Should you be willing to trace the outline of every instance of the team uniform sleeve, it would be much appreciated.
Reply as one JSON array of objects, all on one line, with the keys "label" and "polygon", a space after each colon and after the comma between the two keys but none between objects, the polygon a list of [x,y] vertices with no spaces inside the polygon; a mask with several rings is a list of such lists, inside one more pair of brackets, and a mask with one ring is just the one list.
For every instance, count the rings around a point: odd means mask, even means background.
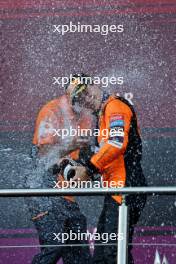
[{"label": "team uniform sleeve", "polygon": [[[113,108],[111,104],[110,105],[106,107],[105,116],[105,120],[106,128],[109,132],[108,135],[108,139],[104,140],[104,141],[98,152],[92,156],[91,161],[91,162],[95,167],[99,169],[100,172],[107,168],[105,167],[112,162],[117,158],[117,157],[125,152],[128,142],[128,137],[130,126],[131,119],[132,115],[131,111],[121,111],[120,109],[114,112],[114,106]],[[116,108],[118,109],[118,107],[115,107]]]}]

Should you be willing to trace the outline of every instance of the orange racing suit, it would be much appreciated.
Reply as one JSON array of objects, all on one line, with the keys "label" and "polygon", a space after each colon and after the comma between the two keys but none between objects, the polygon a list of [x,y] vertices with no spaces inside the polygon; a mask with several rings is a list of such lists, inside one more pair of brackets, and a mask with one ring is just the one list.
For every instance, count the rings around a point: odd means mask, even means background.
[{"label": "orange racing suit", "polygon": [[[134,166],[138,166],[138,161],[140,162],[142,151],[142,146],[136,116],[132,107],[122,98],[117,97],[113,96],[109,96],[108,100],[106,100],[102,106],[100,113],[99,124],[100,134],[98,138],[98,141],[100,148],[98,152],[91,157],[91,163],[97,168],[103,176],[103,180],[110,182],[113,181],[117,183],[117,187],[121,187],[132,184],[127,182],[129,175],[127,178],[128,167],[129,162],[134,163]],[[120,205],[121,202],[121,196],[112,196]],[[105,138],[103,132],[104,129],[108,129],[109,133],[108,137]],[[133,145],[131,152],[129,151],[129,147]],[[127,155],[127,149],[131,156]],[[138,185],[137,178],[136,179],[135,184]],[[133,181],[133,185],[134,187],[134,179]],[[134,124],[134,120],[135,122],[135,127]]]},{"label": "orange racing suit", "polygon": [[[98,138],[99,148],[98,152],[91,157],[92,170],[96,170],[97,167],[102,176],[104,181],[107,180],[110,186],[111,181],[115,182],[117,187],[128,186],[146,186],[145,178],[143,174],[140,162],[142,153],[142,144],[137,123],[136,115],[132,106],[123,98],[113,96],[109,96],[109,98],[103,103],[100,111],[99,124],[100,134]],[[106,194],[102,211],[98,221],[97,229],[97,233],[107,232],[109,235],[117,232],[117,227],[119,211],[119,204],[121,204],[122,199],[120,195],[115,195],[111,197],[109,194]],[[130,195],[126,198],[126,202],[129,206],[129,235],[128,258],[128,264],[134,264],[132,253],[132,238],[134,230],[134,226],[137,222],[144,206],[146,199],[145,195],[138,195]],[[116,246],[110,245],[115,242],[109,238],[109,245],[105,247],[97,245],[96,241],[93,261],[94,264],[102,263],[100,264],[113,264],[117,262],[116,257],[117,253]],[[107,129],[109,133],[105,139],[103,129]],[[100,239],[99,243],[103,243],[101,239]]]}]

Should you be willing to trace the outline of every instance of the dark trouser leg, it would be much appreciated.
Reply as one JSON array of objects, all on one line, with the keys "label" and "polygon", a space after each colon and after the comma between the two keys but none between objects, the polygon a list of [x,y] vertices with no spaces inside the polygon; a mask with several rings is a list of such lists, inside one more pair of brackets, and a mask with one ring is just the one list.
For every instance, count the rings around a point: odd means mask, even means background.
[{"label": "dark trouser leg", "polygon": [[[117,234],[118,222],[118,205],[110,196],[106,196],[104,202],[104,204],[102,212],[99,219],[97,228],[97,232],[101,237],[103,233],[107,233],[109,234],[113,233]],[[108,244],[103,243],[103,242],[102,238],[100,241],[96,241],[95,243],[95,250],[93,259],[93,263],[96,264],[114,264],[116,260],[117,246],[117,241],[112,240],[108,240]],[[107,245],[109,244],[116,244],[114,245]],[[96,244],[101,244],[99,245],[96,246]]]},{"label": "dark trouser leg", "polygon": [[[71,236],[68,242],[67,240],[67,244],[74,245],[71,247],[67,247],[67,251],[63,256],[64,264],[89,264],[91,260],[91,257],[89,249],[88,242],[84,239],[79,239],[78,236],[80,237],[80,235],[87,232],[87,225],[85,216],[80,212],[79,206],[75,203],[64,200],[63,203],[64,203],[64,207],[68,214],[67,223],[66,222],[67,229],[67,233],[73,232],[71,233],[76,234],[76,240],[73,234],[72,239]],[[76,244],[82,244],[82,246],[76,246]]]},{"label": "dark trouser leg", "polygon": [[[118,203],[109,196],[106,196],[105,198],[103,210],[100,216],[97,229],[97,233],[106,233],[110,234],[115,233],[117,234],[118,230],[118,219],[119,207]],[[103,246],[96,246],[96,242],[95,245],[95,251],[93,259],[93,263],[96,264],[116,264],[117,262],[117,241],[115,240],[109,240],[108,243],[111,244],[116,244],[114,245],[110,245],[106,244]],[[129,221],[129,240],[130,244],[132,241],[132,237],[134,229],[134,226],[133,221]],[[129,264],[133,264],[134,263],[133,258],[131,253],[132,247],[133,246],[130,246],[128,252],[128,258]],[[99,242],[102,244],[102,241]]]},{"label": "dark trouser leg", "polygon": [[63,248],[61,247],[54,247],[51,245],[60,245],[57,243],[59,242],[54,240],[55,237],[53,233],[64,232],[64,221],[65,219],[60,217],[60,222],[58,223],[55,218],[52,212],[49,212],[49,214],[44,216],[40,219],[34,221],[35,226],[38,232],[39,240],[40,245],[48,245],[48,247],[41,247],[41,252],[35,256],[34,257],[32,263],[33,264],[56,264],[58,260],[62,257],[63,253]]},{"label": "dark trouser leg", "polygon": [[[86,244],[88,241],[77,241],[79,240],[71,241],[58,241],[53,233],[60,234],[60,238],[63,233],[69,233],[72,229],[72,232],[77,233],[86,233],[87,231],[86,219],[81,213],[77,204],[73,202],[68,201],[62,198],[53,199],[52,200],[52,207],[48,209],[49,214],[44,216],[39,219],[34,221],[34,223],[38,232],[40,245],[57,245],[57,247],[41,247],[41,252],[34,257],[32,264],[56,264],[58,260],[62,257],[64,264],[90,264],[90,254],[88,246],[84,247],[70,246],[69,245],[78,243]],[[31,214],[33,210],[36,216],[36,210],[34,210],[34,205],[32,206]],[[40,204],[36,204],[38,208]],[[41,208],[46,212],[45,208]]]},{"label": "dark trouser leg", "polygon": [[128,245],[129,243],[128,250],[128,263],[131,264],[135,263],[133,259],[132,254],[131,252],[133,247],[132,245],[132,241],[134,230],[134,228],[138,221],[140,217],[142,211],[145,205],[146,201],[146,196],[145,194],[143,195],[129,195],[127,198],[127,203],[129,210],[129,234]]}]

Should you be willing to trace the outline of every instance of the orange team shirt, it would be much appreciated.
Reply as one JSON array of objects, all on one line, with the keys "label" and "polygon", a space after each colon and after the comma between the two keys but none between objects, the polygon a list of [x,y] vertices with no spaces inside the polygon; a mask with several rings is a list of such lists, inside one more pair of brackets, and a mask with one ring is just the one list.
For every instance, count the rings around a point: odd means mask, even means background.
[{"label": "orange team shirt", "polygon": [[[127,147],[128,141],[128,134],[129,132],[131,119],[133,114],[130,108],[124,103],[112,96],[111,95],[105,103],[103,107],[99,122],[100,134],[98,140],[100,147],[99,151],[91,158],[91,162],[99,169],[103,177],[103,180],[108,182],[109,187],[111,181],[115,182],[118,185],[115,187],[122,187],[122,185],[125,186],[126,178],[126,172],[124,158],[124,154]],[[103,129],[108,129],[109,133],[113,128],[117,129],[117,134],[111,137],[103,138]],[[120,205],[122,201],[121,195],[114,195],[113,197]],[[119,186],[118,182],[121,182],[120,186]]]},{"label": "orange team shirt", "polygon": [[[59,139],[58,135],[53,136],[53,129],[58,129],[65,128],[69,126],[75,127],[79,125],[80,128],[91,128],[92,124],[92,117],[86,112],[81,114],[81,119],[77,120],[76,116],[72,109],[69,99],[68,95],[64,95],[60,97],[49,102],[41,108],[38,115],[36,120],[34,133],[33,140],[33,144],[37,145],[39,148],[43,145],[53,145],[57,143],[63,144],[61,137]],[[71,158],[75,160],[79,158],[79,150],[75,150],[69,154]],[[71,201],[74,201],[74,197],[70,196],[65,196],[63,197]],[[57,180],[61,181],[65,179],[60,177]]]}]

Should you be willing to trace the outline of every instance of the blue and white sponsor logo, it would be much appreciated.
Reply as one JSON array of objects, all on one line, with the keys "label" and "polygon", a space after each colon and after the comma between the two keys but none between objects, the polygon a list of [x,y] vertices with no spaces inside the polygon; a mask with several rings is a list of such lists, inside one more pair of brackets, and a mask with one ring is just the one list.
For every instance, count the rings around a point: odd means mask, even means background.
[{"label": "blue and white sponsor logo", "polygon": [[119,126],[124,126],[124,121],[122,120],[118,120],[114,121],[110,123],[110,127]]}]

